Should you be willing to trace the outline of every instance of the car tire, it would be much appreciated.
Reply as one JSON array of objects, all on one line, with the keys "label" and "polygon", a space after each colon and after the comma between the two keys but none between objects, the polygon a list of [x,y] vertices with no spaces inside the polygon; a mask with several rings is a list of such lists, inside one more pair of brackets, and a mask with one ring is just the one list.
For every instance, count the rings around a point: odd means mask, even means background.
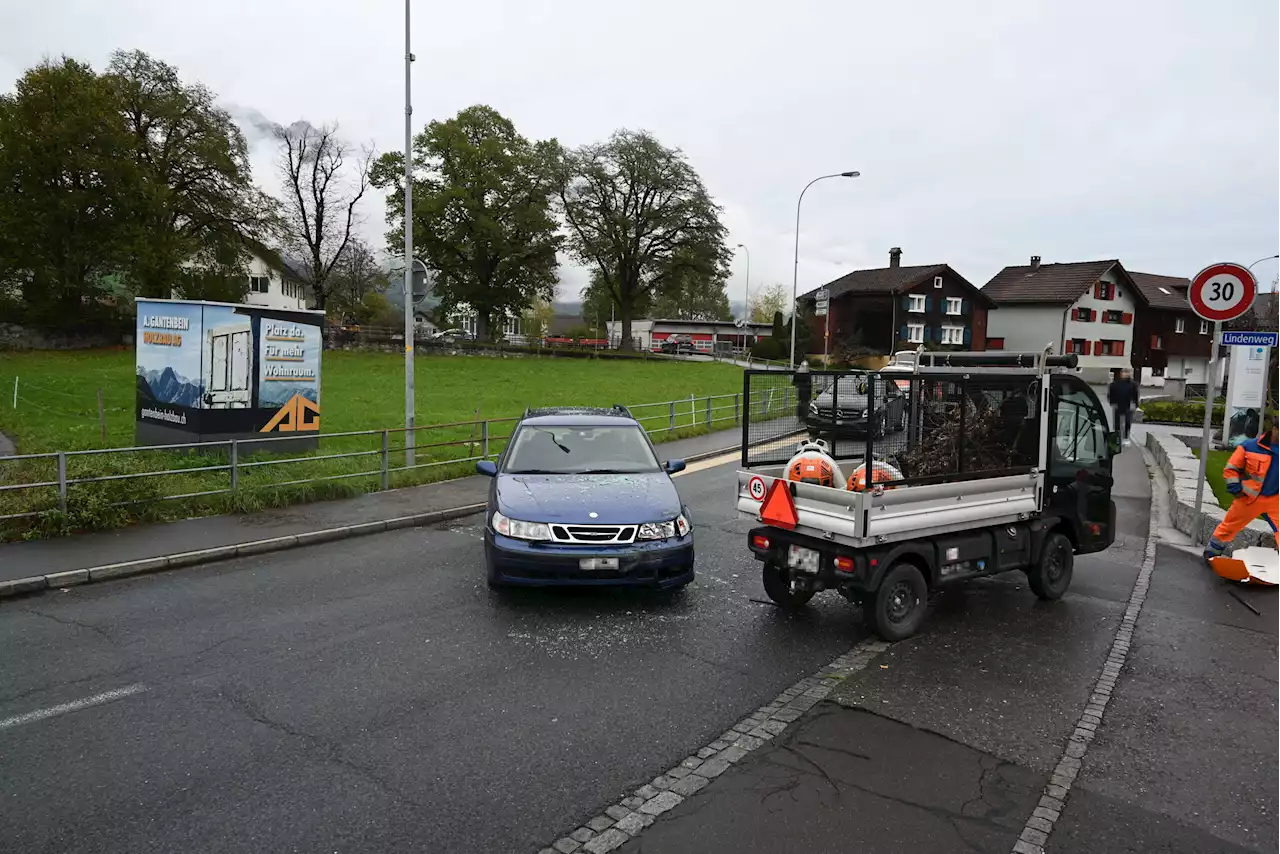
[{"label": "car tire", "polygon": [[900,562],[889,569],[874,594],[868,597],[866,604],[873,629],[882,639],[892,642],[903,640],[915,634],[924,620],[928,605],[928,590],[924,575],[918,567],[910,563]]},{"label": "car tire", "polygon": [[1060,599],[1070,586],[1073,573],[1074,550],[1069,539],[1057,530],[1047,535],[1042,545],[1039,560],[1027,572],[1029,585],[1038,598],[1049,601]]},{"label": "car tire", "polygon": [[785,608],[794,609],[804,607],[814,595],[814,591],[792,591],[787,575],[774,562],[765,562],[762,567],[762,581],[767,597],[776,604]]},{"label": "car tire", "polygon": [[876,440],[882,439],[886,436],[888,431],[887,420],[887,413],[881,413],[877,420],[872,432],[872,438]]}]

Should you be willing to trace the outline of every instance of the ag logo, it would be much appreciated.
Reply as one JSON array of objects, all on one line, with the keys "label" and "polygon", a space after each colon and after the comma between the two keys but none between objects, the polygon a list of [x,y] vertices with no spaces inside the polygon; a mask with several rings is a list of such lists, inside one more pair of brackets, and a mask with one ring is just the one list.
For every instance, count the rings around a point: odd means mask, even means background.
[{"label": "ag logo", "polygon": [[758,476],[753,476],[748,482],[747,489],[749,496],[754,500],[758,502],[764,500],[767,490],[763,479]]},{"label": "ag logo", "polygon": [[281,408],[259,432],[318,432],[320,425],[319,414],[320,410],[319,405],[300,394],[296,395],[285,403]]}]

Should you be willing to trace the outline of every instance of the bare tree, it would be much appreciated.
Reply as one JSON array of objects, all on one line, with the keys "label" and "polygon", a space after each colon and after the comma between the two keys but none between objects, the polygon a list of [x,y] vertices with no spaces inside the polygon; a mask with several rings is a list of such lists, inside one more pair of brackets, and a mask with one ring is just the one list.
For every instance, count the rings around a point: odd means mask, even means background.
[{"label": "bare tree", "polygon": [[315,296],[317,308],[324,310],[331,291],[330,282],[353,239],[353,229],[361,223],[357,208],[369,185],[369,168],[373,155],[372,147],[356,149],[338,136],[336,124],[316,127],[305,121],[299,121],[286,128],[278,128],[276,134],[280,147],[278,167],[285,193],[284,211],[289,249],[298,256],[305,277]]}]

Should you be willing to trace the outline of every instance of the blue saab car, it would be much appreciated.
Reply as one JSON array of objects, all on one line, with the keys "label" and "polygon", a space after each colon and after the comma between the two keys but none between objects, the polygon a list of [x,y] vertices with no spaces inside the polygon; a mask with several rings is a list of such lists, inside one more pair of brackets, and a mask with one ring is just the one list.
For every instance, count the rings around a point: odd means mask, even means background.
[{"label": "blue saab car", "polygon": [[519,423],[499,461],[477,463],[477,472],[493,477],[486,514],[485,547],[489,586],[513,585],[647,586],[667,590],[683,587],[694,578],[694,544],[689,511],[682,503],[670,475],[686,468],[680,459],[661,464],[646,433],[624,407],[609,409],[566,408],[529,410]]}]

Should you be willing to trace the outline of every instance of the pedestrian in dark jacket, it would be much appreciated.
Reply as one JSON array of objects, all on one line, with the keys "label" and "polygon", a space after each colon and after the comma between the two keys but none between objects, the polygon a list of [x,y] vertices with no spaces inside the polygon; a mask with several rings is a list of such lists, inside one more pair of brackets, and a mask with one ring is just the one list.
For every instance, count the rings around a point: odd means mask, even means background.
[{"label": "pedestrian in dark jacket", "polygon": [[798,419],[803,422],[808,414],[809,407],[812,394],[812,379],[807,361],[802,361],[793,376],[793,383],[797,391],[798,400],[796,414]]},{"label": "pedestrian in dark jacket", "polygon": [[1132,380],[1128,371],[1122,370],[1116,374],[1108,389],[1108,398],[1113,410],[1114,417],[1113,422],[1115,429],[1120,432],[1125,445],[1129,444],[1133,413],[1139,404],[1139,392],[1137,383]]}]

